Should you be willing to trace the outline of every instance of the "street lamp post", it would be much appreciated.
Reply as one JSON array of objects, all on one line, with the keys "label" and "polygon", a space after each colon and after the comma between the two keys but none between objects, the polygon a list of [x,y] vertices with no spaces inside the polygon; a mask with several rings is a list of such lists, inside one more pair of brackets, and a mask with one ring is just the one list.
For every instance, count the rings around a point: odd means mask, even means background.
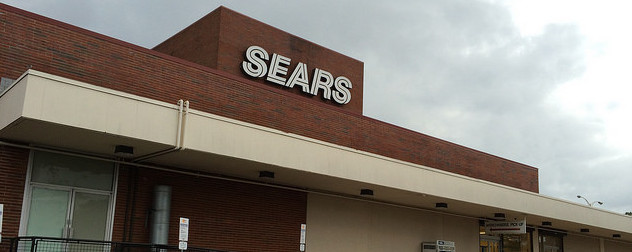
[{"label": "street lamp post", "polygon": [[600,205],[603,205],[603,202],[599,201],[595,201],[591,203],[584,197],[580,195],[577,195],[577,198],[581,198],[584,199],[589,206],[593,207],[594,204],[597,203]]}]

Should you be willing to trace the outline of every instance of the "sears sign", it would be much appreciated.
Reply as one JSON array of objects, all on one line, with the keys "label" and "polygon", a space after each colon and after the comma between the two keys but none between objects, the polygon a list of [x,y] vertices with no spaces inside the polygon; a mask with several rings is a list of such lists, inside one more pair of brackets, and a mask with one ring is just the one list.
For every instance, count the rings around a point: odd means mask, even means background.
[{"label": "sears sign", "polygon": [[241,66],[243,71],[248,75],[255,78],[261,78],[265,77],[267,81],[290,88],[297,86],[301,88],[302,92],[316,96],[321,92],[323,99],[332,100],[341,105],[349,103],[351,99],[351,93],[352,83],[347,77],[343,76],[334,77],[330,72],[317,68],[314,69],[311,80],[308,72],[308,68],[306,64],[300,61],[288,76],[291,59],[282,55],[275,53],[270,57],[267,51],[260,47],[253,45],[246,50],[245,59]]}]

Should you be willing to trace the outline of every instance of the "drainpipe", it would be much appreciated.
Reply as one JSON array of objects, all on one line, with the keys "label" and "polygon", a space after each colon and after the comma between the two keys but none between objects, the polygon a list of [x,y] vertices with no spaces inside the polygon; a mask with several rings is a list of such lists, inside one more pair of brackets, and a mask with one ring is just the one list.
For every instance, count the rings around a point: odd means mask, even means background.
[{"label": "drainpipe", "polygon": [[168,245],[169,224],[170,213],[171,193],[171,187],[164,185],[157,185],[154,189],[154,199],[153,203],[151,228],[150,239],[152,244]]},{"label": "drainpipe", "polygon": [[189,101],[184,101],[181,99],[177,102],[178,108],[178,120],[176,136],[176,141],[174,147],[164,150],[152,153],[142,156],[136,158],[130,161],[133,162],[138,162],[155,157],[167,154],[172,152],[179,151],[184,149],[184,138],[186,126],[187,117],[189,108]]},{"label": "drainpipe", "polygon": [[[171,187],[166,185],[157,185],[154,189],[154,197],[153,206],[151,210],[151,219],[150,242],[153,244],[168,245],[169,224],[171,197]],[[176,139],[174,147],[165,150],[152,153],[131,160],[132,164],[155,157],[167,154],[173,152],[184,150],[184,140],[187,118],[189,107],[189,101],[185,101],[181,99],[177,101],[178,109],[178,113]],[[160,252],[167,251],[161,249]]]},{"label": "drainpipe", "polygon": [[184,101],[183,108],[183,112],[181,118],[181,123],[180,125],[181,129],[179,133],[180,139],[178,147],[180,151],[185,149],[184,145],[184,141],[186,125],[189,111],[189,101],[187,100],[188,101]]}]

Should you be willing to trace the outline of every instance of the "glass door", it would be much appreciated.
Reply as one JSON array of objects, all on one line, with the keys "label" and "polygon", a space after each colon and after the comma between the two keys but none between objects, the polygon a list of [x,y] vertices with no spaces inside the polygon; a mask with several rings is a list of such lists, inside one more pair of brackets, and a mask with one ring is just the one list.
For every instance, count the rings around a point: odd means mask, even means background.
[{"label": "glass door", "polygon": [[479,240],[480,246],[480,252],[499,252],[500,238],[498,237],[485,235],[481,235]]},{"label": "glass door", "polygon": [[75,239],[104,240],[106,235],[109,203],[109,195],[98,194],[85,192],[75,191],[74,194],[72,208],[72,217],[69,221],[69,237]]},{"label": "glass door", "polygon": [[70,192],[67,190],[61,190],[37,187],[33,187],[32,190],[28,224],[27,229],[27,236],[39,236],[59,238],[66,238],[67,229],[66,228],[68,212],[70,205]]},{"label": "glass door", "polygon": [[541,232],[539,237],[540,247],[540,252],[560,252],[564,251],[563,246],[563,236],[560,234],[544,232]]},{"label": "glass door", "polygon": [[25,225],[21,227],[20,235],[60,238],[66,238],[96,240],[108,240],[110,235],[115,191],[115,179],[116,169],[113,163],[57,154],[35,151],[33,155],[29,173],[29,185],[25,202],[24,215]]},{"label": "glass door", "polygon": [[106,194],[89,192],[73,189],[52,188],[33,186],[32,190],[27,232],[27,236],[38,236],[60,238],[67,238],[97,240],[104,240],[106,235],[110,197]]}]

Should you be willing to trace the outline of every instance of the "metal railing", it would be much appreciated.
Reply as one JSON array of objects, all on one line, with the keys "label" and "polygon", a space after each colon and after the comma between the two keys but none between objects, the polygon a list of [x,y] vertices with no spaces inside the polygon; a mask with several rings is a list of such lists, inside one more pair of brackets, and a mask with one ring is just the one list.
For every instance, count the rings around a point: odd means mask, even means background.
[{"label": "metal railing", "polygon": [[[149,244],[122,242],[87,240],[58,238],[40,237],[18,237],[16,238],[3,238],[0,244],[0,252],[87,252],[181,252],[177,245],[167,245]],[[186,252],[228,252],[224,251],[205,248],[188,247]]]}]

